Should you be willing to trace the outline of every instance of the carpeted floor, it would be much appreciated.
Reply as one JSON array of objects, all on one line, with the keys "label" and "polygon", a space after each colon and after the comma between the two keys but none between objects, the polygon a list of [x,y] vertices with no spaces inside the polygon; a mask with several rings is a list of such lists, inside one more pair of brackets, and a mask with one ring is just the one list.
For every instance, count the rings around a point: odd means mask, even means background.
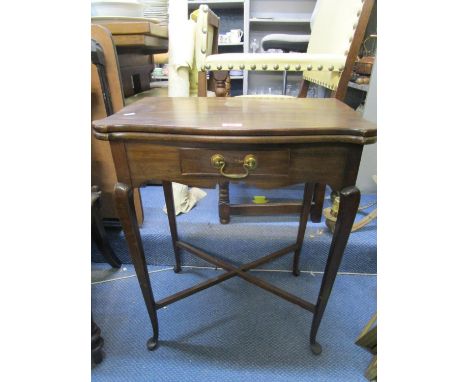
[{"label": "carpeted floor", "polygon": [[[146,349],[146,341],[151,335],[149,320],[132,266],[127,265],[115,272],[106,264],[93,264],[92,308],[95,321],[101,328],[104,340],[105,360],[92,369],[92,381],[233,381],[263,381],[267,382],[292,381],[365,381],[363,374],[371,359],[371,354],[353,344],[362,328],[376,310],[376,277],[371,275],[338,275],[318,336],[324,352],[319,356],[313,356],[307,343],[312,318],[310,313],[239,279],[235,278],[176,303],[158,312],[160,328],[160,347],[152,353]],[[192,285],[221,272],[213,269],[184,268],[180,275],[165,267],[150,266],[151,278],[156,299]],[[254,274],[314,302],[322,275],[302,272],[301,277],[294,277],[288,272],[269,272]]]},{"label": "carpeted floor", "polygon": [[[312,317],[310,313],[238,278],[234,278],[158,311],[160,330],[160,347],[152,353],[146,349],[146,341],[151,335],[150,323],[122,231],[109,230],[111,245],[124,264],[120,270],[111,269],[94,249],[92,257],[92,306],[95,322],[100,326],[104,340],[105,360],[92,369],[92,381],[192,381],[196,382],[276,381],[365,381],[364,374],[372,356],[354,344],[355,339],[376,310],[376,221],[351,235],[333,291],[318,334],[324,353],[315,357],[310,350],[308,338]],[[297,234],[298,216],[234,217],[229,225],[219,225],[217,206],[217,190],[207,190],[208,194],[190,213],[177,216],[179,236],[191,243],[236,264],[245,263],[293,243]],[[209,264],[182,251],[183,273],[173,274],[174,257],[166,215],[162,211],[164,200],[161,187],[142,188],[145,221],[140,230],[156,300],[198,283],[224,271],[208,268]],[[301,277],[293,277],[290,273],[292,254],[261,267],[266,271],[254,271],[256,275],[315,304],[322,275],[319,271],[323,271],[331,239],[324,223],[316,224],[308,222],[301,258]],[[302,187],[296,186],[280,190],[261,191],[240,186],[232,186],[231,202],[247,202],[255,195],[266,195],[269,200],[294,200],[302,197]],[[376,195],[362,195],[361,205],[376,200]]]},{"label": "carpeted floor", "polygon": [[[292,244],[296,239],[299,215],[263,216],[233,216],[230,224],[224,225],[219,224],[217,201],[218,201],[218,190],[206,189],[208,194],[190,213],[177,216],[179,237],[213,254],[221,254],[225,260],[246,263],[256,258]],[[161,186],[150,186],[141,189],[145,220],[140,230],[147,264],[165,266],[174,264],[174,259],[167,216],[162,210],[165,203]],[[371,224],[352,234],[348,243],[340,269],[342,272],[365,273],[376,273],[376,220]],[[317,225],[309,221],[305,235],[300,265],[302,270],[323,270],[325,265],[331,239],[331,234],[323,221]],[[230,186],[231,202],[249,202],[253,195],[266,195],[269,200],[297,200],[302,198],[304,186],[295,186],[273,190],[261,190],[234,184]],[[125,263],[132,264],[122,230],[110,230],[109,236],[116,254]],[[277,269],[290,269],[292,256],[285,256],[266,265],[262,268]],[[185,265],[207,266],[204,261],[184,251],[181,254]],[[362,194],[361,205],[377,200],[375,194]],[[97,262],[102,261],[102,257],[94,251],[92,259]],[[330,203],[327,196],[325,203],[327,207]],[[358,218],[362,218],[363,214],[359,213]]]}]

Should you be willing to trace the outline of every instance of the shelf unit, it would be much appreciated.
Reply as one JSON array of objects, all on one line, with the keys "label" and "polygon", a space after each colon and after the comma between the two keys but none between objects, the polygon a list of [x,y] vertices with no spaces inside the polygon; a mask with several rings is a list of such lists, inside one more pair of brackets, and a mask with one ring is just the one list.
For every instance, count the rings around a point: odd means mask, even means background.
[{"label": "shelf unit", "polygon": [[[273,0],[250,0],[249,25],[249,47],[254,38],[259,46],[258,52],[262,52],[261,46],[261,41],[266,35],[275,33],[288,34],[310,34],[310,19],[317,0],[293,0],[289,1]],[[276,94],[281,93],[283,72],[249,72],[246,89],[246,94],[258,94],[271,93]],[[297,95],[302,77],[302,73],[290,72],[288,75],[288,94],[293,95]]]},{"label": "shelf unit", "polygon": [[[252,41],[256,39],[259,48],[257,52],[261,52],[260,42],[264,36],[275,33],[298,34],[310,34],[310,19],[317,0],[242,0],[188,0],[188,8],[190,13],[202,4],[206,4],[221,18],[220,33],[224,34],[231,29],[242,29],[244,33],[243,42],[231,44],[227,43],[219,44],[219,53],[249,52]],[[244,75],[236,76],[231,76],[232,81],[231,90],[233,95],[246,94],[257,94],[270,93],[277,94],[282,87],[282,72],[254,72],[244,71]],[[290,72],[288,76],[288,94],[296,96],[303,73]],[[368,85],[360,85],[350,82],[349,87],[354,90],[349,93],[355,93],[361,96],[367,93]],[[366,33],[368,35],[377,31],[376,10],[375,5]],[[326,90],[320,87],[311,87],[309,96],[321,97],[326,96]]]},{"label": "shelf unit", "polygon": [[287,19],[262,19],[252,18],[249,20],[251,24],[257,23],[274,24],[310,24],[310,20]]},{"label": "shelf unit", "polygon": [[244,2],[245,1],[233,0],[222,0],[224,1],[210,0],[206,1],[200,0],[188,0],[188,4],[189,10],[192,10],[197,8],[202,4],[206,4],[212,9],[216,7],[216,8],[220,9],[224,9],[239,8],[243,6]]}]

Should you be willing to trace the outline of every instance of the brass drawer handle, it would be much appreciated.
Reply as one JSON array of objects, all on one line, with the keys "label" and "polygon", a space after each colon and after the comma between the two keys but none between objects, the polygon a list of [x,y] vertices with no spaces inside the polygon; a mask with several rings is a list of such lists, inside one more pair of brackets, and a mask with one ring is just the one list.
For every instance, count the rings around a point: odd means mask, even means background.
[{"label": "brass drawer handle", "polygon": [[245,178],[249,175],[249,171],[255,169],[257,166],[257,160],[255,156],[251,154],[245,155],[243,162],[243,166],[246,172],[242,174],[228,174],[224,172],[224,167],[225,169],[226,163],[225,158],[220,154],[216,154],[211,157],[211,165],[215,168],[219,170],[220,174],[228,178],[233,179],[241,179]]}]

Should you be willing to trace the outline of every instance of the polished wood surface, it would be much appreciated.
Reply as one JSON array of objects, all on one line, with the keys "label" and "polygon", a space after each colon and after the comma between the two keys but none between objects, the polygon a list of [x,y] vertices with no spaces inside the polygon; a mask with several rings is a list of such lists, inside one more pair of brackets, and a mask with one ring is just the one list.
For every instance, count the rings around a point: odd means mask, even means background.
[{"label": "polished wood surface", "polygon": [[[100,200],[101,216],[105,219],[117,220],[118,216],[115,207],[113,197],[114,188],[117,178],[109,143],[101,140],[97,140],[93,135],[91,138],[91,180],[92,184],[98,186],[101,192]],[[103,49],[106,62],[105,65],[105,74],[108,81],[111,101],[113,110],[118,111],[124,107],[124,103],[119,66],[115,49],[110,32],[102,26],[98,25],[91,25],[91,38],[100,44]],[[106,117],[106,111],[101,87],[97,70],[95,65],[91,64],[91,120],[94,120]],[[141,205],[141,200],[139,190],[135,190],[134,196],[138,223],[141,225],[143,221],[143,211]]]},{"label": "polished wood surface", "polygon": [[316,136],[315,142],[323,142],[332,140],[336,142],[371,143],[375,141],[376,133],[375,124],[362,119],[361,115],[336,99],[255,99],[238,97],[230,98],[168,98],[163,97],[142,99],[107,118],[93,123],[95,131],[104,135],[109,139],[118,139],[123,136],[115,133],[139,133],[144,140],[144,134],[167,134],[207,136],[235,136],[254,137],[252,143],[263,143],[259,136],[275,138],[281,142],[277,136],[293,136],[296,143],[308,141],[307,136]]},{"label": "polished wood surface", "polygon": [[114,41],[117,47],[118,53],[125,52],[131,52],[150,55],[154,54],[167,52],[168,48],[168,39],[159,37],[138,34],[136,35],[114,35]]},{"label": "polished wood surface", "polygon": [[168,27],[151,20],[139,19],[121,19],[117,18],[113,19],[96,17],[91,19],[92,24],[98,24],[104,26],[112,34],[118,53],[137,53],[151,55],[153,54],[167,52],[168,48]]},{"label": "polished wood surface", "polygon": [[168,31],[167,26],[163,26],[158,23],[151,20],[139,18],[122,18],[96,17],[91,19],[93,25],[99,25],[106,28],[111,34],[118,56],[123,93],[125,97],[129,97],[133,95],[150,89],[151,73],[154,68],[153,54],[168,52]]},{"label": "polished wood surface", "polygon": [[[292,104],[284,103],[286,112],[292,119],[289,123],[283,118],[275,119],[268,115],[277,113],[278,103],[272,100],[198,99],[173,98],[163,100],[157,108],[153,102],[143,101],[124,109],[118,114],[93,123],[95,136],[99,139],[110,140],[118,181],[115,188],[115,196],[119,213],[153,330],[146,347],[153,351],[159,344],[157,310],[212,286],[236,276],[309,311],[314,314],[310,332],[310,347],[313,354],[320,354],[321,348],[316,337],[356,214],[360,196],[355,184],[359,168],[363,145],[376,140],[375,124],[363,121],[358,114],[335,100],[308,100],[307,108],[295,99]],[[298,234],[295,243],[247,264],[236,266],[179,239],[176,223],[171,182],[202,186],[226,185],[232,172],[241,172],[240,162],[243,162],[244,178],[235,180],[266,188],[305,183],[304,196],[300,211]],[[178,272],[182,269],[180,251],[187,251],[211,264],[226,269],[225,273],[157,301],[154,299],[132,198],[132,189],[145,185],[154,179],[162,180],[164,189],[172,241],[176,259],[174,271]],[[300,253],[310,210],[314,207],[313,199],[322,197],[316,190],[326,183],[340,193],[341,202],[334,234],[319,294],[315,305],[246,271],[293,252],[292,274],[300,275]],[[213,167],[212,153],[223,155],[227,164],[225,172]],[[257,166],[246,171],[245,160],[246,153],[257,158]],[[224,123],[235,124],[232,131]],[[223,198],[220,198],[220,212],[222,207]],[[224,198],[229,203],[228,193]]]},{"label": "polished wood surface", "polygon": [[111,19],[104,17],[91,17],[91,23],[101,25],[108,29],[112,35],[133,35],[138,34],[151,35],[168,39],[168,27],[150,19],[140,19],[130,18],[121,20],[117,18]]}]

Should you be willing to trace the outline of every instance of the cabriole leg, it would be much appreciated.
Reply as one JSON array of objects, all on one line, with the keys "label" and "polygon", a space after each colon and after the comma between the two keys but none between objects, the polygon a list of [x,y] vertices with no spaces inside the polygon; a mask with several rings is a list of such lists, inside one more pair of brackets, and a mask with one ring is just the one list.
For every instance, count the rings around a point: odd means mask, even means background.
[{"label": "cabriole leg", "polygon": [[156,308],[145,258],[136,216],[132,190],[128,185],[121,183],[116,183],[114,190],[114,194],[115,202],[119,218],[123,228],[131,257],[143,296],[150,319],[153,331],[153,336],[147,342],[147,349],[154,350],[158,344],[158,324]]},{"label": "cabriole leg", "polygon": [[310,337],[310,341],[312,352],[317,355],[321,353],[321,346],[316,340],[316,335],[330,295],[343,255],[359,205],[360,197],[360,192],[355,186],[344,188],[340,193],[340,205],[336,224],[323,277],[318,298],[316,304],[316,308],[311,327]]}]

